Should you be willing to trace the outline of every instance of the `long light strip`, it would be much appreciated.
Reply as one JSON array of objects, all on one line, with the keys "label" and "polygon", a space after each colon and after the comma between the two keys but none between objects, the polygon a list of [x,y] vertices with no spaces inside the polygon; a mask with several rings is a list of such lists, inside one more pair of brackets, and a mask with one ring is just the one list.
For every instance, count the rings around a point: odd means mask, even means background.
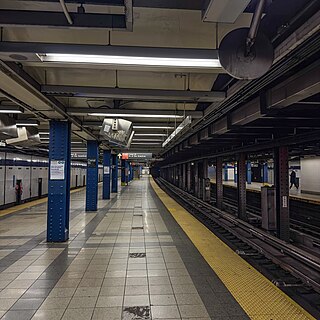
[{"label": "long light strip", "polygon": [[0,105],[0,113],[23,113],[23,109],[18,107],[19,108],[11,107],[13,108],[7,107],[1,107]]},{"label": "long light strip", "polygon": [[15,124],[18,126],[16,127],[25,127],[29,126],[33,127],[34,126],[38,126],[39,124],[35,122],[36,123],[30,123],[32,122],[28,123],[26,122],[23,122]]},{"label": "long light strip", "polygon": [[220,65],[219,59],[203,59],[181,58],[148,57],[123,56],[101,55],[72,54],[51,53],[47,53],[45,54],[38,54],[38,56],[42,62],[58,62],[62,63],[85,64],[95,64],[118,65],[135,65],[144,66],[167,67],[175,67],[198,68],[221,68],[221,63]]},{"label": "long light strip", "polygon": [[142,143],[136,142],[132,142],[131,145],[160,145],[160,142],[148,142],[150,143],[146,142]]},{"label": "long light strip", "polygon": [[146,114],[128,114],[106,113],[88,113],[89,116],[109,117],[126,117],[131,118],[135,117],[142,118],[183,118],[183,116],[179,115],[164,115]]},{"label": "long light strip", "polygon": [[136,138],[138,139],[133,139],[133,141],[143,141],[150,142],[154,141],[163,142],[163,140],[159,139],[152,139],[154,138],[148,139],[144,139]]},{"label": "long light strip", "polygon": [[166,136],[164,137],[168,136],[167,134],[163,133],[137,133],[136,132],[135,137],[138,136],[144,136],[142,137],[151,136],[159,137],[162,136]]},{"label": "long light strip", "polygon": [[191,123],[191,117],[189,116],[187,116],[184,120],[172,133],[165,141],[162,145],[162,147],[164,147],[173,139],[184,129]]},{"label": "long light strip", "polygon": [[174,127],[170,126],[147,126],[133,125],[133,128],[136,129],[166,129],[171,130],[169,129],[174,129]]}]

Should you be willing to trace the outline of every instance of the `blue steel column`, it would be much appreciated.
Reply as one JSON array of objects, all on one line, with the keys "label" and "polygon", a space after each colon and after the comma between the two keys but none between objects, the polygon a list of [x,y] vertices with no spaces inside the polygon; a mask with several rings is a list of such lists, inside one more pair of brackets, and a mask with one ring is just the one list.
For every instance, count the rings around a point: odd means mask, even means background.
[{"label": "blue steel column", "polygon": [[288,147],[283,146],[275,148],[274,152],[275,164],[275,175],[276,197],[277,221],[277,231],[278,237],[282,240],[289,242],[290,238],[290,222],[289,199],[289,177],[288,154]]},{"label": "blue steel column", "polygon": [[220,157],[218,157],[216,161],[216,206],[220,209],[222,209],[223,201],[223,186],[222,175],[223,163],[223,159]]},{"label": "blue steel column", "polygon": [[246,163],[246,156],[244,153],[240,153],[239,156],[237,163],[238,169],[237,187],[238,199],[238,217],[242,220],[247,221],[248,219],[246,208],[246,168],[247,170]]},{"label": "blue steel column", "polygon": [[98,141],[87,141],[87,174],[86,197],[86,211],[97,211],[98,195]]},{"label": "blue steel column", "polygon": [[264,163],[263,166],[263,181],[264,183],[268,183],[268,163]]},{"label": "blue steel column", "polygon": [[131,180],[132,176],[132,166],[130,162],[128,165],[128,181],[129,183],[132,179]]},{"label": "blue steel column", "polygon": [[129,174],[130,166],[128,160],[126,160],[125,163],[125,181],[126,185],[128,185],[129,179]]},{"label": "blue steel column", "polygon": [[111,192],[113,193],[117,193],[118,191],[118,156],[117,154],[113,154],[112,157],[112,179]]},{"label": "blue steel column", "polygon": [[132,181],[134,178],[134,169],[133,165],[131,165],[130,174],[130,180]]},{"label": "blue steel column", "polygon": [[247,167],[247,183],[250,184],[252,183],[252,174],[251,165],[251,161],[247,161],[246,165]]},{"label": "blue steel column", "polygon": [[124,186],[126,185],[126,160],[122,159],[121,160],[121,185]]},{"label": "blue steel column", "polygon": [[[70,179],[71,157],[71,125],[69,122],[52,120],[50,123],[49,159],[48,203],[47,228],[47,242],[61,242],[66,241],[69,237],[69,223],[70,201]],[[60,173],[62,177],[58,177]]]},{"label": "blue steel column", "polygon": [[103,199],[110,199],[110,175],[111,157],[111,151],[109,150],[104,150],[103,153]]},{"label": "blue steel column", "polygon": [[228,181],[228,164],[227,162],[224,166],[224,180],[227,181]]}]

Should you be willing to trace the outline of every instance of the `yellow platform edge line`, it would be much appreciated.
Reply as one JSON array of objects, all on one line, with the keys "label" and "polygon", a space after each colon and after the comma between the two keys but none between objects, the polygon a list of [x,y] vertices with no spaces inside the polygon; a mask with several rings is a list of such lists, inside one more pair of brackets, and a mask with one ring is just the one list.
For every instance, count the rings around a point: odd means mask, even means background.
[{"label": "yellow platform edge line", "polygon": [[155,183],[153,179],[150,179],[151,186],[173,217],[190,239],[203,257],[250,318],[256,320],[284,320],[303,319],[316,320],[315,318],[278,288],[262,274],[254,268],[237,254],[200,222],[168,195]]},{"label": "yellow platform edge line", "polygon": [[[47,196],[43,198],[35,200],[11,207],[11,208],[0,210],[0,217],[15,213],[21,210],[27,209],[34,206],[42,204],[47,202],[48,198]],[[81,187],[70,191],[71,194],[74,193],[82,191],[85,187]]]}]

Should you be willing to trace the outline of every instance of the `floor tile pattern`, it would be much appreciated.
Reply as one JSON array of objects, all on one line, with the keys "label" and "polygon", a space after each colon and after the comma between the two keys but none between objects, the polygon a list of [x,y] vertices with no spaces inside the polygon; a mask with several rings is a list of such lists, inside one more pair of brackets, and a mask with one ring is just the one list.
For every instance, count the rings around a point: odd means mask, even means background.
[{"label": "floor tile pattern", "polygon": [[139,320],[170,320],[249,319],[210,268],[182,230],[167,211],[152,190],[147,178],[135,181],[108,200],[99,200],[99,208],[97,212],[84,213],[85,191],[80,191],[71,195],[71,221],[70,238],[67,243],[49,244],[45,242],[46,214],[45,205],[39,205],[1,219],[0,236],[0,313],[1,319],[28,320],[32,319],[59,320]]}]

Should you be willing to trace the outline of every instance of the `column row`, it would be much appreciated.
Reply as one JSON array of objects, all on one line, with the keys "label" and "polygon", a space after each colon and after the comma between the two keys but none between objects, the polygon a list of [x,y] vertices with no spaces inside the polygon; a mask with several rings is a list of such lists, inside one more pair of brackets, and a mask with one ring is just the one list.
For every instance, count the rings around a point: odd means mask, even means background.
[{"label": "column row", "polygon": [[[224,195],[223,180],[228,181],[228,165],[224,162],[222,157],[218,157],[214,159],[215,167],[215,188],[211,190],[211,183],[208,174],[208,160],[206,159],[199,161],[190,162],[174,165],[161,169],[160,173],[161,177],[180,188],[207,202],[212,202],[219,210],[224,210]],[[280,239],[287,241],[290,239],[289,198],[289,181],[288,158],[288,148],[285,146],[274,148],[274,178],[275,184],[271,187],[262,187],[269,190],[262,190],[261,195],[261,203],[267,203],[268,206],[267,211],[274,212],[274,223],[276,233]],[[250,218],[247,208],[247,184],[251,184],[252,178],[251,168],[252,164],[245,153],[239,153],[236,157],[237,161],[234,167],[234,180],[237,184],[237,215],[239,219],[249,222]],[[263,183],[268,182],[268,168],[267,164],[263,164],[262,171]],[[275,198],[264,199],[264,197],[269,197],[270,195]],[[274,204],[274,208],[268,208]]]},{"label": "column row", "polygon": [[[71,152],[71,124],[66,121],[60,121],[52,120],[50,124],[49,159],[48,205],[47,226],[47,242],[59,242],[66,241],[69,237],[70,188]],[[98,207],[98,179],[99,157],[99,146],[98,141],[87,141],[87,162],[86,201],[85,211],[96,211]],[[110,192],[118,193],[118,154],[111,154],[111,150],[103,150],[103,190],[102,195],[103,199],[110,199]]]}]

